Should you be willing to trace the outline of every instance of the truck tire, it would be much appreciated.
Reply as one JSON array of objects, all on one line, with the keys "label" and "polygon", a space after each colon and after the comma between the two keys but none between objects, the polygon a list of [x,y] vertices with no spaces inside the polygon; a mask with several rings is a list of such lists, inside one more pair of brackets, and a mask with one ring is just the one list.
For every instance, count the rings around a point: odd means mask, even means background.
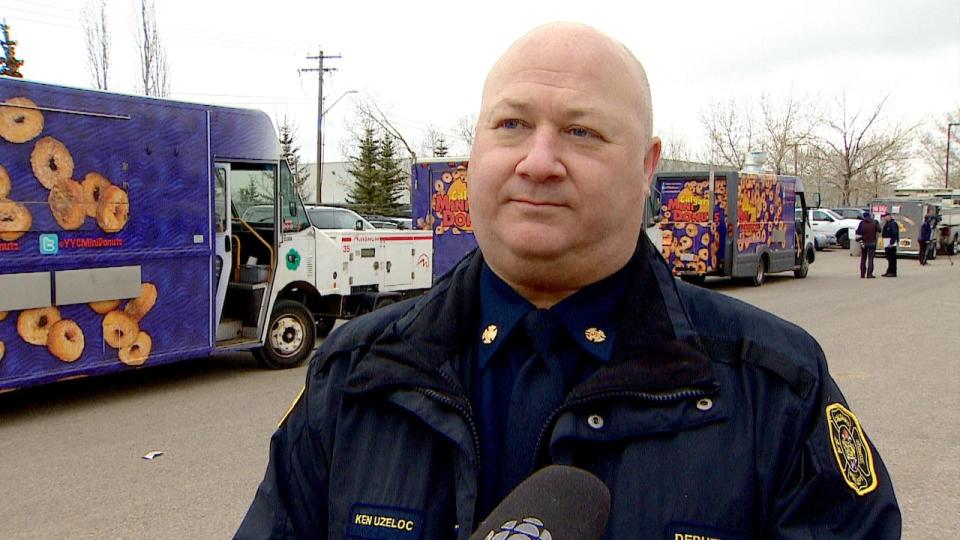
[{"label": "truck tire", "polygon": [[850,241],[847,233],[847,229],[840,229],[836,234],[837,241],[839,246],[843,249],[849,250],[850,246]]},{"label": "truck tire", "polygon": [[374,310],[380,309],[387,306],[394,304],[397,300],[393,297],[382,297],[377,300],[375,307],[374,305]]},{"label": "truck tire", "polygon": [[760,286],[764,283],[765,279],[766,271],[766,261],[764,257],[759,258],[757,268],[751,280],[751,284],[756,287]]},{"label": "truck tire", "polygon": [[267,331],[266,342],[263,346],[255,351],[258,361],[265,367],[272,369],[286,369],[298,366],[310,355],[313,350],[316,339],[315,322],[310,312],[299,302],[288,300],[278,300],[274,308]]},{"label": "truck tire", "polygon": [[318,337],[327,337],[332,330],[335,324],[337,319],[335,317],[325,316],[321,316],[316,319],[316,332]]},{"label": "truck tire", "polygon": [[952,241],[947,247],[947,254],[952,256],[957,254],[958,248],[958,239],[956,236]]},{"label": "truck tire", "polygon": [[809,260],[810,256],[809,253],[805,253],[801,259],[802,259],[799,267],[794,270],[794,276],[799,279],[802,279],[807,277],[809,270]]}]

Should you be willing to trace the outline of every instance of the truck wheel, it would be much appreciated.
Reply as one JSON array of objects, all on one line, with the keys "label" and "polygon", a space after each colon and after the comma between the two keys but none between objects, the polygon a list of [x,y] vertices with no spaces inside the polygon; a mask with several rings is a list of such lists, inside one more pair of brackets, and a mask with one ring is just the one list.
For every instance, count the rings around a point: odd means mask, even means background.
[{"label": "truck wheel", "polygon": [[396,303],[396,299],[392,297],[382,297],[377,300],[375,307],[374,305],[374,311]]},{"label": "truck wheel", "polygon": [[805,255],[801,258],[802,260],[799,267],[794,270],[794,276],[797,278],[802,279],[807,277],[809,270],[809,254],[803,254]]},{"label": "truck wheel", "polygon": [[842,233],[840,232],[837,233],[837,241],[842,249],[850,249],[850,242],[849,238],[845,229],[844,229]]},{"label": "truck wheel", "polygon": [[271,369],[286,369],[300,365],[312,352],[316,340],[315,323],[311,313],[300,303],[289,300],[278,300],[275,306],[267,332],[266,343],[261,348],[256,350],[257,359],[264,366]]},{"label": "truck wheel", "polygon": [[954,238],[952,242],[948,245],[947,249],[947,253],[952,256],[957,254],[958,248],[958,239]]},{"label": "truck wheel", "polygon": [[762,256],[758,262],[757,268],[755,273],[752,278],[751,282],[753,286],[758,287],[764,283],[766,271],[766,264],[765,260]]},{"label": "truck wheel", "polygon": [[316,319],[316,330],[317,336],[321,337],[325,337],[329,335],[333,328],[336,322],[336,318],[328,316],[321,316]]}]

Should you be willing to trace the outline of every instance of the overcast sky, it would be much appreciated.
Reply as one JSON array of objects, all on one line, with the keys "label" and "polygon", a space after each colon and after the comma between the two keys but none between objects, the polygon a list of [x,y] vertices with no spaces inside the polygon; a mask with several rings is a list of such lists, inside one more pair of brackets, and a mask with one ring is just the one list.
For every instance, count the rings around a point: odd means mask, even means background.
[{"label": "overcast sky", "polygon": [[[652,85],[656,130],[666,136],[681,135],[695,147],[703,141],[697,113],[714,100],[791,92],[827,103],[845,92],[848,103],[873,105],[889,93],[888,120],[915,123],[960,107],[960,0],[866,0],[785,2],[716,1],[646,2],[489,0],[481,2],[441,1],[242,1],[156,0],[159,29],[171,63],[171,94],[175,99],[258,108],[277,118],[287,114],[299,124],[298,139],[305,160],[315,160],[317,75],[297,71],[317,64],[305,59],[319,50],[343,57],[327,64],[338,69],[326,78],[327,106],[345,92],[353,89],[377,102],[417,148],[428,125],[448,131],[451,139],[457,118],[477,112],[482,81],[488,68],[513,40],[534,26],[559,19],[591,24],[625,43],[645,65]],[[79,15],[87,0],[0,0],[0,14],[11,27],[26,78],[72,86],[90,86]],[[138,75],[133,18],[135,0],[108,0],[108,20],[112,41],[111,90],[133,93]],[[325,160],[339,160],[349,138],[345,129],[355,118],[351,94],[334,106],[325,120]],[[454,140],[453,151],[465,154],[466,146]]]}]

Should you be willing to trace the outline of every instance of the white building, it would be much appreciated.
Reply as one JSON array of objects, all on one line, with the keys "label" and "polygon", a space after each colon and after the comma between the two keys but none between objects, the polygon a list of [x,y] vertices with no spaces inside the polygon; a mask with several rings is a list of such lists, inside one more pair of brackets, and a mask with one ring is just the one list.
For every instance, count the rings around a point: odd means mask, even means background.
[{"label": "white building", "polygon": [[[323,177],[321,202],[325,204],[342,204],[347,202],[347,197],[355,179],[347,171],[351,164],[346,161],[339,162],[324,162],[322,171]],[[305,199],[306,203],[317,203],[316,163],[309,163],[305,165],[308,169],[309,179],[308,183],[309,192]],[[409,172],[411,168],[411,161],[407,159],[401,159],[401,167],[408,175],[407,182],[409,187]],[[405,205],[410,204],[409,188],[399,201]]]}]

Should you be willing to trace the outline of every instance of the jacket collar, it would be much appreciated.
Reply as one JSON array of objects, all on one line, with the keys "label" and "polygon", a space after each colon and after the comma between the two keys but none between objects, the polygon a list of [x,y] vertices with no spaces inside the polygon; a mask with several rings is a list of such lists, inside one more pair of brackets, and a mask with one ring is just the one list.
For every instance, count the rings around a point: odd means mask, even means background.
[{"label": "jacket collar", "polygon": [[[615,318],[618,324],[617,337],[610,362],[574,389],[571,399],[618,391],[662,392],[679,388],[715,387],[710,361],[683,307],[673,278],[668,268],[645,235],[641,234],[634,254],[630,261],[623,301]],[[437,390],[464,397],[466,393],[456,380],[452,363],[468,357],[467,350],[479,336],[474,336],[479,325],[479,285],[483,259],[479,250],[474,250],[397,321],[393,322],[372,345],[368,354],[359,360],[345,386],[346,392],[357,393],[408,386]]]}]

